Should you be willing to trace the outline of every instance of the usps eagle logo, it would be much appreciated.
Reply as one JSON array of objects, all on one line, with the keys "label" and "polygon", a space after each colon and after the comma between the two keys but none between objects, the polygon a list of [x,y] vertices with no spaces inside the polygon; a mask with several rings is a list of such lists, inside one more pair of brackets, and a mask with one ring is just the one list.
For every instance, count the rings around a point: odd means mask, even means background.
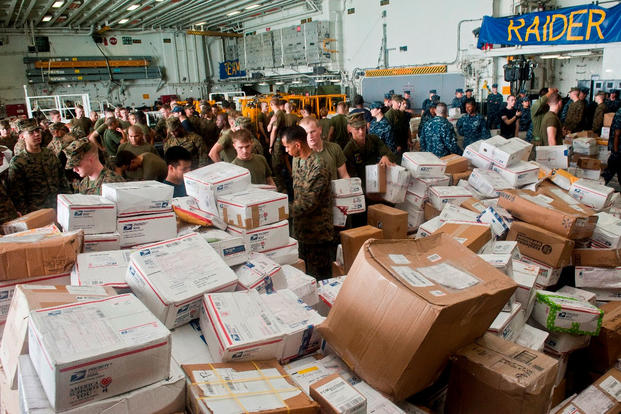
[{"label": "usps eagle logo", "polygon": [[102,392],[106,392],[108,391],[107,389],[110,384],[111,384],[112,380],[112,378],[110,377],[106,377],[101,379],[100,384],[102,387]]}]

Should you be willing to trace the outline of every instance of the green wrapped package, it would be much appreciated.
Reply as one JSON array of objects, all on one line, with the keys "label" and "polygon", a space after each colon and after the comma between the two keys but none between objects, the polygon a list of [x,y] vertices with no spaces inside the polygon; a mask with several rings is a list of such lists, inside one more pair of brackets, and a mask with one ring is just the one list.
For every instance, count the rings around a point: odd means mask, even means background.
[{"label": "green wrapped package", "polygon": [[533,312],[534,319],[548,330],[552,332],[559,332],[568,333],[576,335],[585,335],[598,336],[600,330],[604,313],[601,309],[587,302],[563,293],[538,290],[536,293],[536,303]]}]

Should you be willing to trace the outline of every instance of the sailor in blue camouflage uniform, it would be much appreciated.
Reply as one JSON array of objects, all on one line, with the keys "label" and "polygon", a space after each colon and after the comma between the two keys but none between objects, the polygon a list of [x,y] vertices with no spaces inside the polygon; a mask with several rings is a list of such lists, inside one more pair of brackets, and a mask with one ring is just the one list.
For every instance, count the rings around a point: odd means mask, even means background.
[{"label": "sailor in blue camouflage uniform", "polygon": [[487,127],[484,117],[476,112],[476,106],[474,102],[471,101],[466,103],[466,114],[459,118],[456,125],[458,133],[464,137],[463,144],[465,147],[479,140],[490,138],[490,133]]},{"label": "sailor in blue camouflage uniform", "polygon": [[495,129],[499,128],[500,119],[499,115],[504,101],[503,95],[498,92],[498,84],[492,84],[492,92],[488,95],[487,100],[487,125],[488,129]]},{"label": "sailor in blue camouflage uniform", "polygon": [[523,101],[529,99],[524,88],[520,89],[518,96],[516,99],[516,108],[521,108],[521,105]]},{"label": "sailor in blue camouflage uniform", "polygon": [[450,107],[451,108],[460,108],[463,100],[463,94],[464,92],[462,88],[457,88],[455,91],[455,96],[452,101]]},{"label": "sailor in blue camouflage uniform", "polygon": [[393,153],[396,153],[397,147],[394,137],[392,127],[390,123],[383,114],[381,109],[382,105],[380,102],[374,102],[369,107],[369,109],[373,118],[369,126],[369,133],[378,136]]},{"label": "sailor in blue camouflage uniform", "polygon": [[533,135],[530,103],[531,103],[527,96],[526,98],[522,100],[521,105],[522,105],[521,110],[522,114],[519,120],[519,131],[522,132],[526,131],[527,132],[526,136],[526,140],[531,143]]},{"label": "sailor in blue camouflage uniform", "polygon": [[421,151],[431,152],[437,156],[442,157],[451,154],[457,154],[461,155],[462,151],[458,145],[453,125],[446,119],[448,115],[448,110],[445,103],[440,102],[436,106],[436,116],[425,123],[420,140]]},{"label": "sailor in blue camouflage uniform", "polygon": [[437,91],[434,89],[433,89],[429,91],[429,98],[425,99],[422,104],[422,106],[423,112],[427,111],[433,102],[434,100],[434,96],[437,96]]},{"label": "sailor in blue camouflage uniform", "polygon": [[621,99],[619,99],[619,91],[615,89],[614,89],[610,91],[610,94],[609,99],[608,100],[607,98],[605,102],[608,108],[608,112],[617,112],[617,111],[621,106]]},{"label": "sailor in blue camouflage uniform", "polygon": [[621,107],[616,112],[613,118],[612,124],[610,128],[610,137],[608,141],[608,149],[611,153],[607,162],[607,167],[602,175],[607,185],[616,174],[619,182],[621,182]]}]

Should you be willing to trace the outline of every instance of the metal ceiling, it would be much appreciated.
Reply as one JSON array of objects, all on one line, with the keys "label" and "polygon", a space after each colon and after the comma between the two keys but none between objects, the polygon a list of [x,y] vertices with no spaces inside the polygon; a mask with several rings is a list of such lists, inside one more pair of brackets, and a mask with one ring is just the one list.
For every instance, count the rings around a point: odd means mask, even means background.
[{"label": "metal ceiling", "polygon": [[192,27],[203,30],[240,31],[243,22],[301,6],[305,7],[308,12],[318,11],[321,6],[321,0],[0,0],[0,29],[21,29],[26,28],[38,30],[61,31],[93,28],[97,30],[107,27],[113,30],[124,31],[155,29],[187,29]]}]

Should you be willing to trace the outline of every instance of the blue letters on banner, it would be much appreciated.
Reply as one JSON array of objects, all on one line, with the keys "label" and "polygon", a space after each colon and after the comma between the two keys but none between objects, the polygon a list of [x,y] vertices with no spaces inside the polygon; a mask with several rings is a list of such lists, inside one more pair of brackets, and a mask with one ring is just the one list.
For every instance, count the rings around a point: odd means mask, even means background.
[{"label": "blue letters on banner", "polygon": [[541,45],[605,43],[621,41],[621,3],[611,8],[606,8],[595,5],[586,5],[514,16],[503,18],[484,17],[478,40],[478,48],[483,48],[487,45],[491,44],[512,45]]},{"label": "blue letters on banner", "polygon": [[246,77],[246,70],[241,70],[238,58],[235,60],[220,62],[220,79],[225,79],[233,77]]}]

